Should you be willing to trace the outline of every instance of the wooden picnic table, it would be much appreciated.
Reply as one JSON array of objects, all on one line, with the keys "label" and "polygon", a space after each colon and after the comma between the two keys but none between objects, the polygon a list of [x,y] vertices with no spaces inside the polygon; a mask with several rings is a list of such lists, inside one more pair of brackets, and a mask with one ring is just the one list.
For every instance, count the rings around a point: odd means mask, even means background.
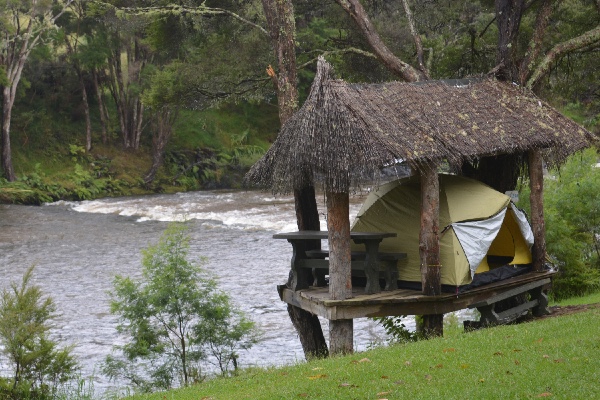
[{"label": "wooden picnic table", "polygon": [[[329,266],[329,253],[320,249],[320,245],[314,242],[328,238],[328,231],[295,231],[297,232],[280,233],[272,236],[276,239],[285,239],[292,244],[293,252],[291,263],[291,289],[295,291],[308,288],[316,280],[316,286],[325,286],[324,278]],[[367,280],[365,290],[366,294],[377,293],[381,291],[379,282],[380,272],[384,272],[384,277],[386,281],[386,290],[392,290],[397,288],[397,271],[396,264],[398,260],[406,257],[406,253],[379,253],[379,245],[383,239],[397,236],[392,232],[351,232],[350,237],[354,242],[365,246],[365,252],[352,252],[351,269],[364,271]]]}]

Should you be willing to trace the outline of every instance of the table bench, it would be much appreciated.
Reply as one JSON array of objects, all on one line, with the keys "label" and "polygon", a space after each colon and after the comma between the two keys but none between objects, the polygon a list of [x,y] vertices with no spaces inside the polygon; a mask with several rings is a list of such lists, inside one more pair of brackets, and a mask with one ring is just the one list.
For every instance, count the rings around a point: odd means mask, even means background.
[{"label": "table bench", "polygon": [[[379,278],[374,280],[385,279],[385,285],[384,290],[394,290],[398,289],[397,280],[398,282],[398,275],[397,262],[407,257],[407,253],[400,253],[378,252],[377,255]],[[309,250],[305,252],[307,259],[301,261],[300,266],[306,268],[311,268],[315,269],[314,273],[316,282],[314,286],[326,286],[325,275],[329,268],[328,262],[329,250]],[[367,256],[366,252],[353,251],[351,254],[351,271],[365,271],[366,266],[365,263]]]},{"label": "table bench", "polygon": [[[325,274],[329,267],[329,260],[325,259],[330,255],[320,249],[320,243],[316,242],[328,238],[328,231],[296,231],[298,232],[280,233],[272,236],[276,239],[285,239],[292,244],[293,252],[291,267],[290,288],[295,291],[307,288],[316,281],[316,285],[325,285]],[[397,233],[389,232],[350,232],[350,237],[356,244],[364,244],[366,252],[359,252],[355,254],[355,258],[351,261],[351,268],[356,271],[363,271],[367,279],[365,287],[365,293],[370,294],[381,292],[379,281],[381,270],[386,281],[386,287],[395,287],[397,279],[397,273],[391,267],[403,253],[378,253],[379,243],[385,238],[395,237]],[[392,255],[396,254],[396,260]]]},{"label": "table bench", "polygon": [[[544,287],[552,282],[549,277],[511,289],[482,301],[473,304],[468,307],[472,309],[475,308],[480,312],[481,316],[480,321],[464,321],[465,328],[471,330],[493,325],[506,324],[514,321],[518,318],[528,313],[531,308],[533,316],[540,316],[550,314],[547,308],[548,304],[547,296],[543,291]],[[529,300],[524,303],[501,312],[496,312],[494,308],[498,302],[504,300],[524,294],[529,294]]]}]

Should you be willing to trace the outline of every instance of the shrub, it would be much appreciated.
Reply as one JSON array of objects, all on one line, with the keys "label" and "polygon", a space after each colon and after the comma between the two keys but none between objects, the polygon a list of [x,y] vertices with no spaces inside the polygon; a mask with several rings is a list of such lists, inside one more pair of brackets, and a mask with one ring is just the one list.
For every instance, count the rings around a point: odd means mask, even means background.
[{"label": "shrub", "polygon": [[0,377],[0,398],[29,399],[49,399],[54,397],[58,389],[75,377],[78,368],[76,360],[72,355],[70,347],[59,348],[58,343],[48,338],[48,332],[51,327],[50,321],[54,317],[55,306],[51,298],[42,299],[42,293],[39,287],[30,284],[33,267],[25,273],[20,286],[13,283],[10,288],[2,291],[0,302],[0,353],[3,357],[3,361],[9,368],[11,375],[7,377]]},{"label": "shrub", "polygon": [[180,224],[171,224],[156,246],[152,246],[143,252],[142,270],[143,278],[138,282],[118,276],[114,279],[114,289],[112,293],[111,311],[120,317],[118,330],[131,338],[127,344],[115,347],[119,354],[108,356],[102,370],[111,378],[121,378],[130,381],[138,390],[145,391],[170,388],[177,384],[186,385],[203,380],[202,363],[212,356],[224,375],[231,364],[236,365],[238,349],[249,348],[256,340],[254,324],[232,306],[227,295],[217,290],[216,282],[205,274],[201,266],[188,261],[187,256],[189,245],[184,226]]}]

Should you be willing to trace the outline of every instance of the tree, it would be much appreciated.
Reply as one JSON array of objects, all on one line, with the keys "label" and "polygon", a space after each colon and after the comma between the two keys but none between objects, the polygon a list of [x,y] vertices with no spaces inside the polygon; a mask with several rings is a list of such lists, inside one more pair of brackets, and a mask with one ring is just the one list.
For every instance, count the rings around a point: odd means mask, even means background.
[{"label": "tree", "polygon": [[182,96],[185,91],[185,83],[180,79],[181,75],[177,70],[182,67],[180,63],[174,63],[164,68],[156,71],[152,75],[149,89],[142,95],[142,101],[149,111],[151,115],[153,131],[152,150],[152,165],[144,177],[145,184],[148,184],[153,181],[155,176],[163,162],[165,149],[172,132],[173,125],[180,107],[182,106]]},{"label": "tree", "polygon": [[0,379],[0,397],[43,399],[52,397],[61,384],[65,383],[73,378],[78,369],[77,363],[69,347],[59,348],[58,343],[48,337],[48,333],[52,326],[50,322],[55,316],[55,306],[51,298],[44,298],[40,288],[30,283],[33,272],[33,266],[26,271],[20,286],[13,283],[10,288],[2,291],[0,301],[0,353],[4,358],[2,364],[8,365],[12,375],[5,380]]},{"label": "tree", "polygon": [[84,76],[84,70],[85,66],[81,64],[80,49],[80,45],[85,39],[85,27],[86,20],[85,5],[82,0],[77,1],[73,0],[71,8],[72,12],[67,14],[67,22],[63,25],[64,39],[64,44],[66,47],[67,55],[77,75],[81,92],[81,97],[84,113],[86,126],[85,147],[86,151],[90,151],[92,147],[92,131],[90,115],[90,111],[87,91]]},{"label": "tree", "polygon": [[237,350],[249,348],[256,340],[254,324],[232,306],[227,295],[219,291],[214,280],[206,276],[200,265],[187,261],[189,242],[184,225],[174,223],[165,231],[158,244],[143,251],[142,280],[137,282],[129,278],[117,276],[114,281],[110,311],[121,318],[117,329],[130,337],[129,343],[115,348],[122,352],[122,356],[108,356],[103,370],[111,378],[121,377],[128,380],[142,391],[172,388],[176,383],[187,385],[202,379],[202,363],[210,354],[216,357],[223,373],[227,371],[230,363],[237,365]]},{"label": "tree", "polygon": [[[295,41],[296,30],[294,16],[294,9],[291,0],[262,0],[263,10],[265,15],[273,49],[278,65],[278,73],[270,67],[267,72],[272,78],[277,94],[280,121],[282,126],[298,107],[298,87],[296,66]],[[328,355],[327,346],[318,317],[294,305],[287,304],[288,313],[299,335],[306,358],[323,357]],[[315,190],[313,186],[295,189],[294,196],[298,230],[320,230],[320,225],[315,195]],[[315,243],[314,248],[320,248],[320,243]]]},{"label": "tree", "polygon": [[10,127],[12,111],[23,69],[32,50],[41,43],[47,31],[54,28],[56,20],[64,13],[73,0],[65,0],[58,2],[60,6],[58,14],[55,11],[52,2],[37,0],[22,1],[18,0],[1,0],[0,5],[0,33],[2,37],[2,43],[0,47],[0,66],[3,77],[0,81],[2,88],[2,138],[1,143],[2,149],[1,162],[6,180],[13,181],[17,178],[13,169],[10,135]]}]

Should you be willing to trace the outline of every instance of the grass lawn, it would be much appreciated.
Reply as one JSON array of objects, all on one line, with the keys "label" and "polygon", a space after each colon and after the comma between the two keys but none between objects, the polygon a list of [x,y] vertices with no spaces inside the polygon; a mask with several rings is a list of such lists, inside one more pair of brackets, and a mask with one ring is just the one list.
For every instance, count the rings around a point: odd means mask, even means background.
[{"label": "grass lawn", "polygon": [[600,398],[600,307],[589,311],[521,324],[485,329],[469,333],[459,333],[452,329],[446,337],[404,345],[384,347],[361,353],[278,368],[244,370],[238,377],[214,379],[193,387],[168,392],[137,396],[132,399],[154,399],[158,400],[183,399],[205,400],[230,399],[443,399],[527,399],[531,398],[582,399]]}]

